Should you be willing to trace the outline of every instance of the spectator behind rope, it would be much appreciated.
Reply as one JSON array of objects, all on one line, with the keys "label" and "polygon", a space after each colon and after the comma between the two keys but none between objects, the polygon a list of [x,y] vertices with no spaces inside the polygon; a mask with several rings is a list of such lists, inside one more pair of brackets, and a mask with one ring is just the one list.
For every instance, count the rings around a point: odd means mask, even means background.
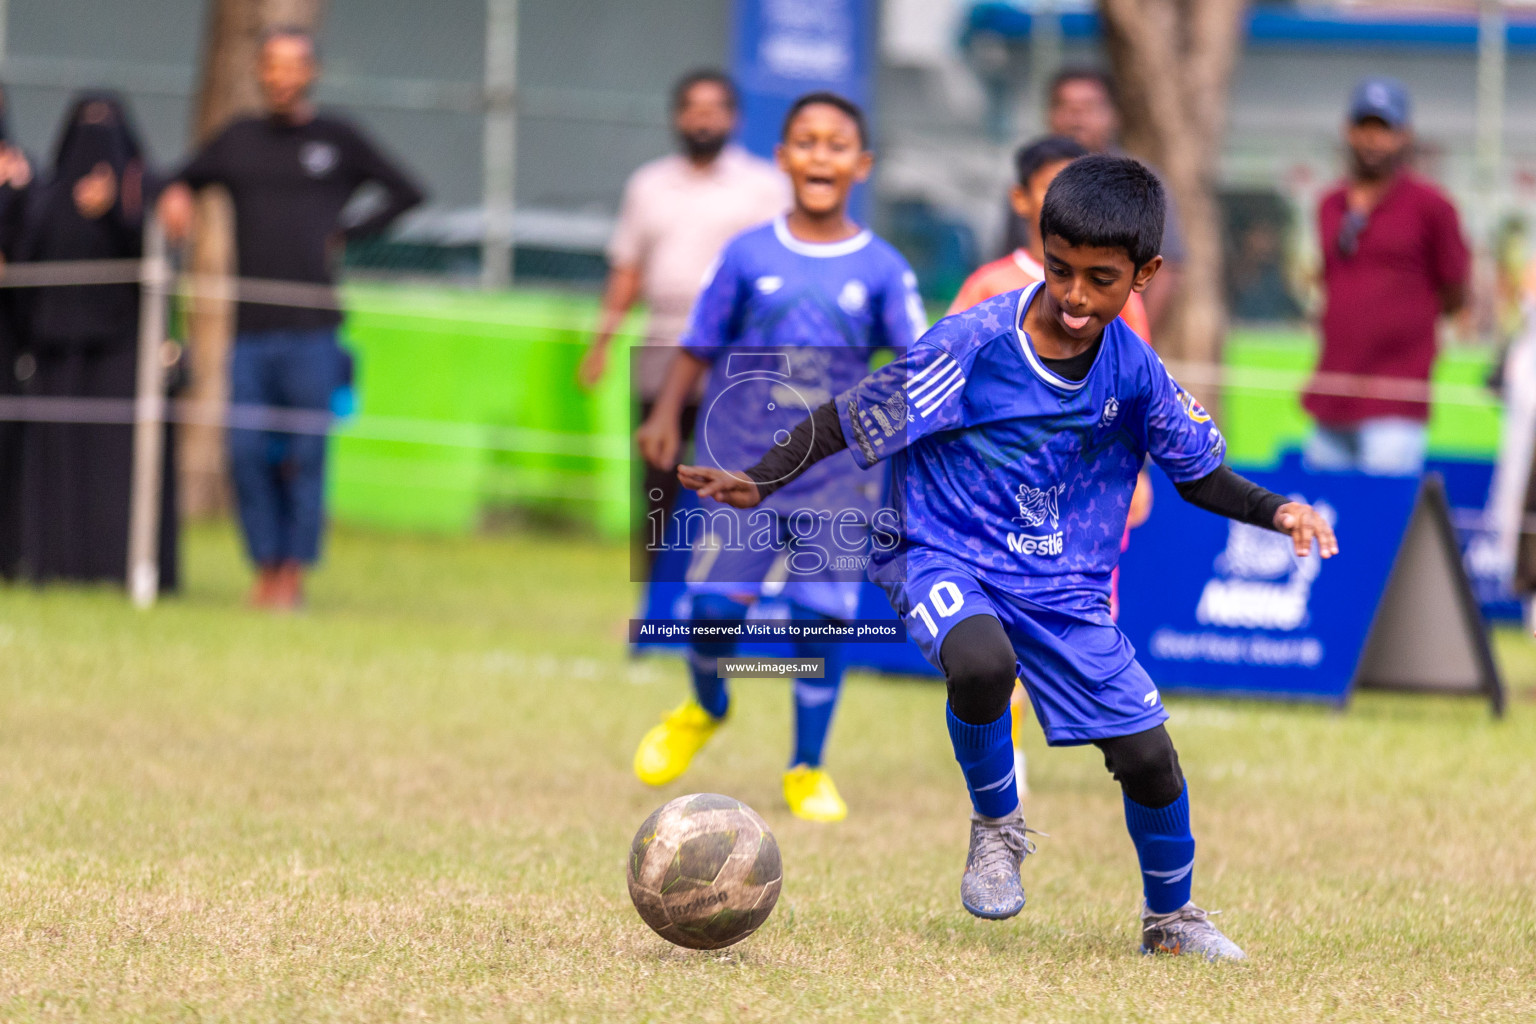
[{"label": "spectator behind rope", "polygon": [[[20,539],[20,501],[23,424],[0,413],[0,579],[12,579],[17,568]],[[0,84],[0,260],[13,260],[26,192],[32,181],[32,168],[26,155],[9,140],[5,88]],[[25,358],[21,328],[16,318],[16,289],[0,289],[0,400],[15,400],[21,392],[21,374],[31,374],[31,361]]]},{"label": "spectator behind rope", "polygon": [[1439,316],[1456,312],[1465,302],[1471,260],[1454,207],[1437,188],[1407,170],[1412,141],[1409,94],[1401,82],[1370,77],[1359,83],[1352,97],[1345,134],[1351,157],[1349,177],[1324,196],[1318,209],[1318,236],[1322,245],[1325,306],[1321,321],[1322,346],[1317,372],[1344,378],[1345,387],[1312,385],[1302,401],[1317,423],[1304,451],[1307,464],[1318,470],[1355,470],[1382,475],[1418,475],[1422,470],[1426,451],[1428,402],[1362,395],[1369,378],[1395,378],[1427,385],[1437,352],[1436,329]]},{"label": "spectator behind rope", "polygon": [[[37,422],[26,425],[21,488],[21,574],[35,583],[57,579],[126,582],[134,427],[127,423]],[[65,118],[50,174],[29,191],[16,257],[27,262],[140,259],[146,200],[156,186],[124,102],[112,93],[92,92],[78,96]],[[25,385],[28,395],[58,399],[129,400],[136,394],[140,290],[136,283],[30,288],[21,298],[21,316],[34,368]],[[166,473],[161,522],[160,585],[168,591],[177,587],[176,515],[172,474]]]},{"label": "spectator behind rope", "polygon": [[[190,159],[162,200],[160,212],[172,240],[184,237],[190,227],[193,190],[216,184],[227,187],[234,205],[238,268],[241,277],[326,286],[333,284],[336,241],[378,233],[424,198],[421,189],[350,123],[316,111],[309,97],[320,71],[313,36],[297,27],[269,31],[260,51],[259,75],[266,113],[234,121]],[[319,560],[322,533],[326,437],[317,434],[236,429],[229,431],[230,464],[247,550],[259,573],[250,599],[253,606],[288,611],[302,604],[304,572]],[[231,400],[238,405],[326,412],[345,374],[346,361],[337,339],[342,316],[335,303],[286,305],[243,302],[237,310],[237,333],[231,364]],[[345,224],[342,211],[366,182],[381,187],[384,202],[359,222]]]}]

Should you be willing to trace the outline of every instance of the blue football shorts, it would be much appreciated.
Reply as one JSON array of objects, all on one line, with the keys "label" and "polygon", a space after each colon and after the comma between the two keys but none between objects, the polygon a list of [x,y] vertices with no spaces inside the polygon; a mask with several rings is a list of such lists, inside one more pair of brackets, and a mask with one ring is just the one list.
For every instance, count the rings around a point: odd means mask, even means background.
[{"label": "blue football shorts", "polygon": [[942,672],[940,652],[951,628],[973,615],[991,615],[1001,623],[1014,648],[1019,674],[1050,746],[1064,746],[1135,734],[1152,728],[1168,719],[1156,686],[1135,658],[1134,648],[1112,621],[1091,622],[1007,592],[980,579],[960,559],[929,549],[909,549],[904,556],[878,567],[871,577],[885,592],[927,661]]},{"label": "blue football shorts", "polygon": [[868,564],[869,538],[867,521],[836,523],[828,516],[800,520],[752,518],[741,510],[713,507],[707,527],[693,538],[690,561],[685,578],[688,594],[710,593],[750,599],[771,599],[790,602],[830,618],[847,620],[855,618]]}]

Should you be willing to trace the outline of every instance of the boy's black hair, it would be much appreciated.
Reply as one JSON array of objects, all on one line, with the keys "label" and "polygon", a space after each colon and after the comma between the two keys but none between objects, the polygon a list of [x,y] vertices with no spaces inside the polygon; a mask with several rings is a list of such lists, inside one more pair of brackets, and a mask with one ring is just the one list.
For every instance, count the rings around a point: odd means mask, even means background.
[{"label": "boy's black hair", "polygon": [[1014,161],[1018,185],[1027,189],[1030,180],[1041,168],[1050,164],[1073,160],[1088,155],[1088,150],[1078,142],[1066,136],[1046,136],[1020,146],[1015,152]]},{"label": "boy's black hair", "polygon": [[671,91],[671,111],[675,114],[682,110],[687,103],[689,94],[694,87],[701,84],[715,84],[725,92],[730,109],[734,111],[738,108],[738,92],[734,81],[723,71],[713,68],[700,68],[688,72],[675,83]]},{"label": "boy's black hair", "polygon": [[856,103],[837,93],[830,91],[814,91],[800,96],[791,105],[784,119],[781,130],[781,141],[788,136],[791,124],[801,111],[812,105],[827,105],[838,109],[855,122],[861,148],[868,148],[868,136],[866,118],[864,112]]},{"label": "boy's black hair", "polygon": [[1123,249],[1138,270],[1156,256],[1161,248],[1166,209],[1164,189],[1156,174],[1133,158],[1104,155],[1094,155],[1076,159],[1059,173],[1047,191],[1040,216],[1041,237],[1057,236],[1071,245]]},{"label": "boy's black hair", "polygon": [[1058,71],[1051,79],[1046,95],[1053,103],[1060,88],[1069,82],[1086,81],[1095,83],[1103,90],[1111,105],[1118,107],[1118,99],[1116,86],[1113,76],[1107,72],[1098,68],[1087,66],[1071,66]]}]

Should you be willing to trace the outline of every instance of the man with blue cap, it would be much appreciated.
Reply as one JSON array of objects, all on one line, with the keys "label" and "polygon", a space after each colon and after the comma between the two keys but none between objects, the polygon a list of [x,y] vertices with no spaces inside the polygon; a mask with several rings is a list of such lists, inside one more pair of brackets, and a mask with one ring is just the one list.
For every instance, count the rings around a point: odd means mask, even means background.
[{"label": "man with blue cap", "polygon": [[1348,179],[1325,195],[1318,212],[1318,234],[1323,250],[1324,311],[1321,320],[1322,349],[1316,375],[1302,401],[1317,423],[1305,451],[1308,466],[1320,470],[1355,470],[1382,475],[1418,475],[1425,457],[1428,383],[1436,353],[1436,321],[1464,306],[1471,261],[1453,205],[1436,187],[1407,170],[1413,142],[1410,96],[1396,79],[1375,77],[1360,81],[1351,98],[1345,136],[1351,158]]}]

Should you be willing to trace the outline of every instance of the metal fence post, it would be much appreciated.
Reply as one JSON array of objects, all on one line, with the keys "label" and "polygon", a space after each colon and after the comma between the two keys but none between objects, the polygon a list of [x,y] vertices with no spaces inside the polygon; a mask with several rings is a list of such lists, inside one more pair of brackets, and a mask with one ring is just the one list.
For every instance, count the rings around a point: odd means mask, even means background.
[{"label": "metal fence post", "polygon": [[158,220],[151,214],[146,220],[141,277],[141,304],[138,347],[128,565],[128,587],[134,606],[145,609],[154,605],[159,589],[159,543],[163,473],[165,408],[163,346],[166,340],[166,299],[169,273],[165,234]]},{"label": "metal fence post", "polygon": [[483,195],[485,228],[482,245],[482,283],[486,288],[505,287],[512,281],[513,216],[516,142],[516,83],[518,16],[518,0],[486,0],[486,41],[484,82],[485,116],[483,130]]},{"label": "metal fence post", "polygon": [[1046,95],[1052,80],[1061,68],[1063,45],[1061,18],[1057,0],[1041,0],[1032,10],[1028,77],[1030,85],[1028,99],[1030,109],[1025,112],[1030,134],[1050,134],[1045,113],[1050,104],[1050,97]]}]

